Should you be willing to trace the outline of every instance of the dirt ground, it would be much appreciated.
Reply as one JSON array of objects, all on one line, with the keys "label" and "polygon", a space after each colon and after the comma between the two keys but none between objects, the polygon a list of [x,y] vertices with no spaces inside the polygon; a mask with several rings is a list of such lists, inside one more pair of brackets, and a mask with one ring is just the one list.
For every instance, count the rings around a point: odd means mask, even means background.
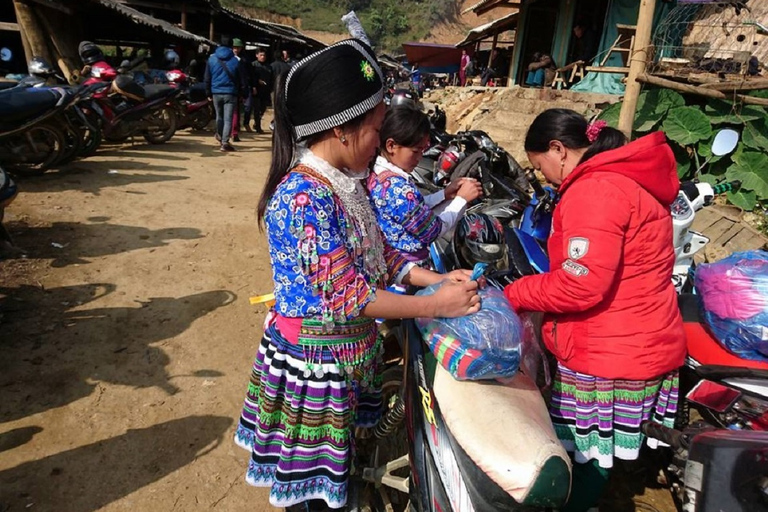
[{"label": "dirt ground", "polygon": [[[255,223],[255,206],[269,163],[270,135],[243,134],[237,154],[218,153],[210,136],[181,132],[164,146],[133,145],[107,146],[93,157],[38,178],[20,180],[21,193],[6,213],[7,226],[28,258],[16,256],[0,261],[0,512],[23,511],[89,512],[94,511],[270,511],[265,490],[249,487],[243,480],[248,455],[231,441],[265,311],[249,304],[248,297],[272,290],[267,249]],[[615,489],[628,488],[608,503],[610,512],[637,510],[673,511],[667,491],[645,491],[636,474],[629,471]],[[646,493],[638,501],[655,506],[634,505],[631,496]]]},{"label": "dirt ground", "polygon": [[243,134],[239,152],[225,155],[214,149],[211,137],[181,132],[165,145],[106,146],[95,156],[39,178],[20,180],[20,194],[5,215],[17,245],[27,251],[28,258],[5,259],[0,267],[0,511],[114,511],[269,510],[266,493],[243,482],[248,455],[231,441],[263,320],[263,309],[248,305],[248,297],[272,290],[267,250],[255,224],[255,204],[269,164],[270,135]]}]

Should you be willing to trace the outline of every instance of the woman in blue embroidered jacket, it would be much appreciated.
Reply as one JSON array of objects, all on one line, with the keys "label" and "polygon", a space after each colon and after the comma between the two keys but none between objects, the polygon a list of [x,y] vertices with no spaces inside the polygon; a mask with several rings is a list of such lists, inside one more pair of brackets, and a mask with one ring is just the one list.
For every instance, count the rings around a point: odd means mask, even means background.
[{"label": "woman in blue embroidered jacket", "polygon": [[379,135],[380,143],[380,152],[368,181],[370,197],[380,225],[388,243],[403,254],[409,261],[420,262],[427,258],[429,245],[441,235],[451,231],[462,214],[467,203],[482,195],[482,188],[477,180],[466,178],[451,183],[443,190],[424,197],[410,178],[410,174],[419,162],[423,151],[429,143],[430,120],[424,113],[410,106],[401,106],[388,109]]},{"label": "woman in blue embroidered jacket", "polygon": [[235,441],[252,452],[246,478],[251,485],[271,487],[270,504],[290,510],[320,510],[345,506],[349,472],[353,455],[351,438],[355,426],[374,426],[381,412],[380,376],[376,370],[382,347],[374,319],[425,316],[453,317],[472,313],[480,309],[476,283],[468,281],[466,272],[452,275],[452,280],[431,297],[399,296],[386,291],[386,285],[399,282],[423,287],[446,278],[407,262],[397,251],[385,245],[362,183],[378,145],[378,131],[384,116],[382,74],[372,50],[360,40],[350,39],[321,50],[298,62],[276,86],[272,163],[257,211],[266,228],[273,273],[276,319],[266,329],[256,357]]}]

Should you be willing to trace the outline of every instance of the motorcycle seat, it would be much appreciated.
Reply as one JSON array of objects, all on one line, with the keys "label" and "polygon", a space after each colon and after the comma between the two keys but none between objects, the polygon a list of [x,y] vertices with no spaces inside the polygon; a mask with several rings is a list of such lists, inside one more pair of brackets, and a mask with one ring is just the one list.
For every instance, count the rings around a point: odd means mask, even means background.
[{"label": "motorcycle seat", "polygon": [[768,370],[768,363],[760,361],[741,358],[724,348],[705,326],[700,316],[698,295],[684,294],[678,297],[678,303],[683,319],[687,342],[687,351],[690,358],[702,365],[728,366],[736,368],[749,368],[763,370]]},{"label": "motorcycle seat", "polygon": [[145,96],[145,101],[150,101],[161,97],[166,96],[173,92],[177,91],[177,88],[167,85],[160,85],[150,84],[144,86]]},{"label": "motorcycle seat", "polygon": [[[570,490],[571,460],[556,435],[546,406],[539,390],[531,379],[522,373],[518,373],[505,384],[495,381],[458,381],[437,364],[433,390],[442,416],[449,430],[465,455],[477,469],[469,480],[476,491],[472,497],[476,510],[489,510],[492,503],[499,507],[504,497],[498,497],[501,490],[521,505],[559,508],[566,500]],[[483,478],[490,480],[483,484]],[[478,501],[486,505],[480,507]]]},{"label": "motorcycle seat", "polygon": [[19,85],[19,82],[15,81],[12,81],[0,80],[0,90],[4,90],[9,89],[15,87]]},{"label": "motorcycle seat", "polygon": [[55,107],[60,98],[62,93],[58,90],[38,88],[14,88],[0,92],[0,117],[4,126],[23,123],[29,121]]}]

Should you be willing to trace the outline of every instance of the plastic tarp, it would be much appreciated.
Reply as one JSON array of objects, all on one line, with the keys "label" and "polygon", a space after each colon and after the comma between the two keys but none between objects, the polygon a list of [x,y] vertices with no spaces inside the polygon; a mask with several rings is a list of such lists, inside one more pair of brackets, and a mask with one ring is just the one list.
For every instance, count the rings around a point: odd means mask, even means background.
[{"label": "plastic tarp", "polygon": [[[603,32],[599,46],[598,54],[592,65],[598,65],[618,36],[617,24],[636,25],[640,4],[639,0],[611,0],[606,15]],[[622,82],[625,74],[615,73],[590,72],[579,82],[569,90],[580,92],[588,92],[606,94],[623,95],[625,91],[625,86]],[[654,15],[654,27],[660,22],[669,11],[672,4],[664,3],[657,3]],[[613,52],[605,64],[606,67],[623,67],[621,53]]]},{"label": "plastic tarp", "polygon": [[402,45],[405,52],[407,60],[410,64],[418,63],[422,73],[457,73],[459,70],[459,66],[461,58],[461,50],[452,45],[448,45],[424,43],[405,43]]}]

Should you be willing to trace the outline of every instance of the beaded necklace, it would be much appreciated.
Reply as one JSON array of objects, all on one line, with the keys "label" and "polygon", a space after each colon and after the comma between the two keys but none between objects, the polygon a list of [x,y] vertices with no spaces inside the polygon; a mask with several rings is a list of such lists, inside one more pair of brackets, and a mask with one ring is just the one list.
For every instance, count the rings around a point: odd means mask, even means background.
[{"label": "beaded necklace", "polygon": [[345,173],[337,169],[305,147],[299,146],[296,151],[296,163],[310,168],[328,181],[346,213],[346,226],[348,239],[357,257],[362,255],[364,271],[373,281],[378,283],[387,273],[387,268],[384,256],[384,246],[375,216],[369,202],[367,194],[361,181],[369,174],[368,170],[358,173]]}]

